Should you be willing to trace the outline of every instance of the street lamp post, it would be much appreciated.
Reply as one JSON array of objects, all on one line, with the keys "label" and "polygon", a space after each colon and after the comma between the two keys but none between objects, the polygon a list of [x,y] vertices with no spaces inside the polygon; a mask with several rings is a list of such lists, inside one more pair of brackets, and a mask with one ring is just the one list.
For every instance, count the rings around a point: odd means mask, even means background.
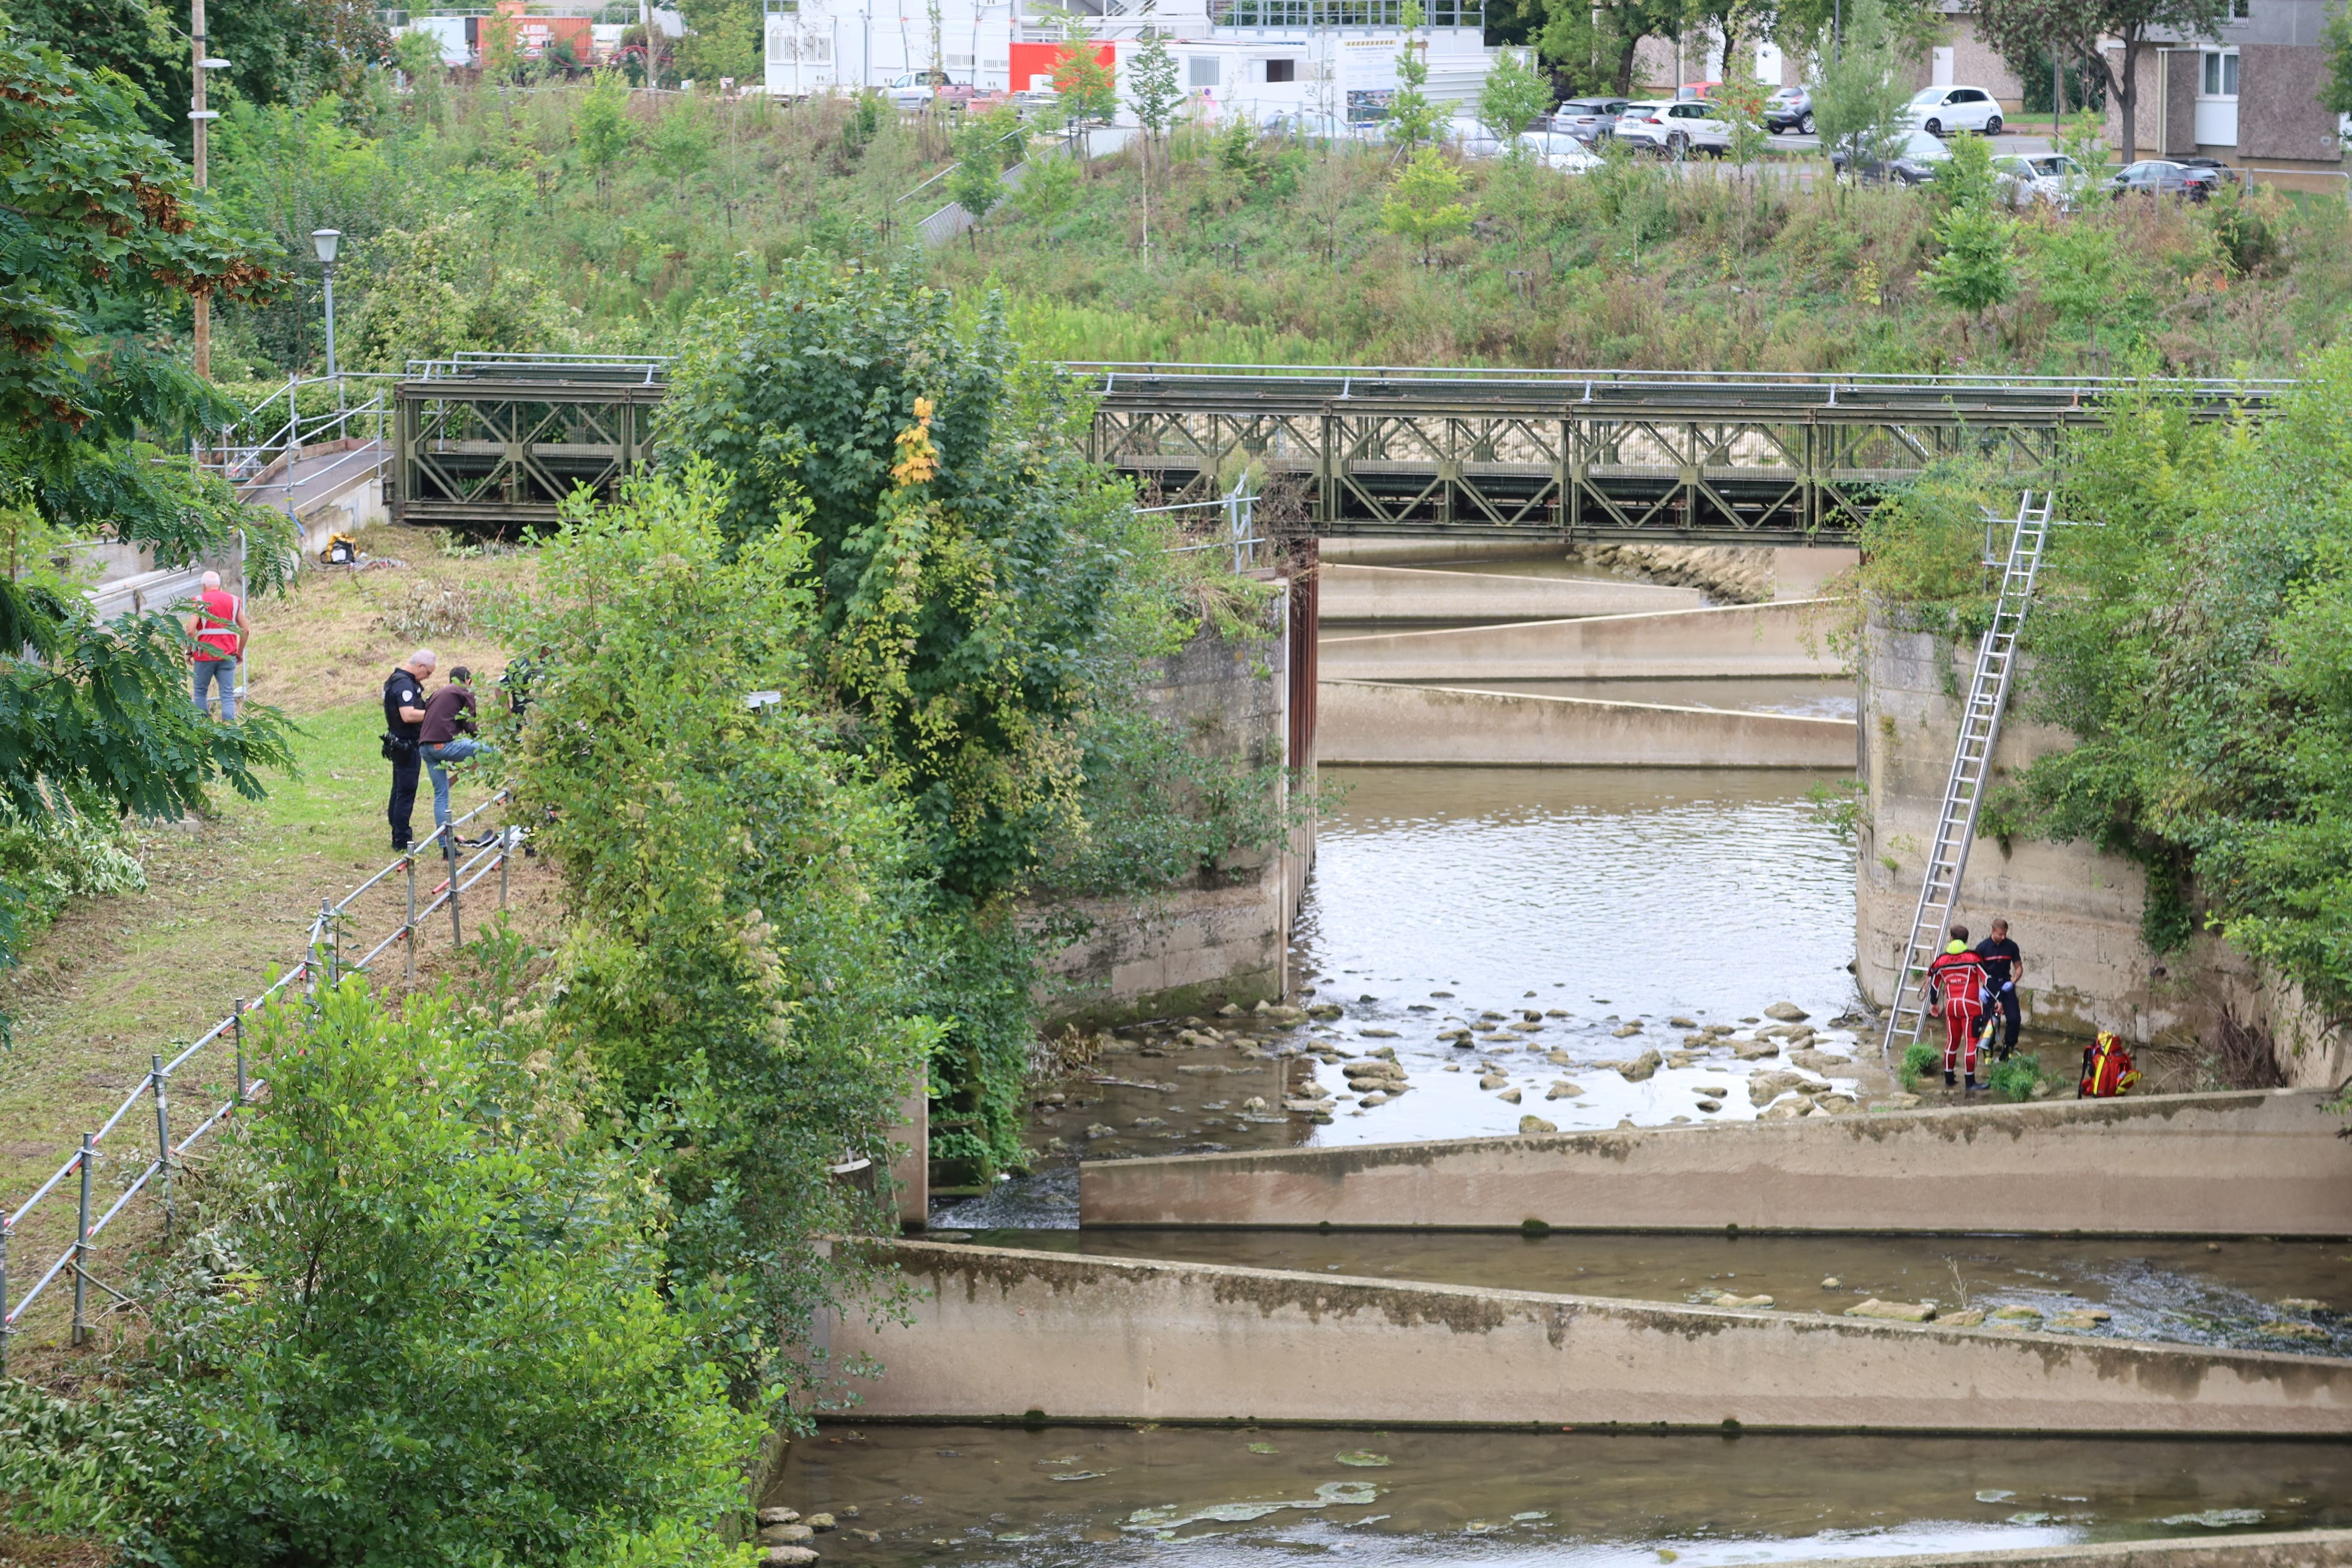
[{"label": "street lamp post", "polygon": [[339,378],[335,343],[334,307],[332,290],[332,269],[340,242],[340,231],[329,227],[313,231],[311,237],[323,274],[327,366],[328,376],[331,379]]}]

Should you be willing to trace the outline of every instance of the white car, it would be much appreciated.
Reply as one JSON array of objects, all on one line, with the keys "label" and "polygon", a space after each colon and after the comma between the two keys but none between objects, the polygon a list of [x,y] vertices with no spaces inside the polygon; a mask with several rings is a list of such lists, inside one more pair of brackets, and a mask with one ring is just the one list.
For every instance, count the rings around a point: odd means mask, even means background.
[{"label": "white car", "polygon": [[1720,156],[1729,150],[1731,126],[1721,107],[1699,99],[1631,105],[1616,124],[1614,134],[1633,150],[1679,158],[1699,151]]},{"label": "white car", "polygon": [[1991,163],[1996,191],[2012,207],[2026,207],[2045,201],[2060,211],[2072,210],[2076,196],[2087,181],[2087,175],[2073,159],[2060,153],[2030,155],[2006,154],[1994,158]]},{"label": "white car", "polygon": [[1528,152],[1537,163],[1549,169],[1568,174],[1583,173],[1601,166],[1604,161],[1576,135],[1567,131],[1523,132],[1517,140],[1518,145]]},{"label": "white car", "polygon": [[924,69],[903,72],[883,84],[880,90],[893,106],[903,110],[919,110],[937,98],[969,98],[971,89],[956,83],[943,71]]},{"label": "white car", "polygon": [[1982,89],[1969,86],[1944,86],[1924,89],[1915,96],[1906,109],[1906,117],[1930,134],[1948,137],[1961,132],[1974,132],[1989,136],[2000,134],[2004,122],[1998,101]]},{"label": "white car", "polygon": [[1448,122],[1442,133],[1444,139],[1456,145],[1464,157],[1486,158],[1499,156],[1503,150],[1502,142],[1487,126],[1474,116],[1456,116]]}]

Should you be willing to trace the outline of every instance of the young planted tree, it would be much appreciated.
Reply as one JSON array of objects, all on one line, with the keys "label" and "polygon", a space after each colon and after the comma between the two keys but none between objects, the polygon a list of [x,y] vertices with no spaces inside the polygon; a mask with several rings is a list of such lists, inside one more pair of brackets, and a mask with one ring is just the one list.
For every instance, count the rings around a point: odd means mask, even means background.
[{"label": "young planted tree", "polygon": [[1163,144],[1176,110],[1185,96],[1177,82],[1177,68],[1164,33],[1152,22],[1157,0],[1146,0],[1142,35],[1129,71],[1128,101],[1143,132],[1140,164],[1143,207],[1144,259],[1150,260],[1151,153],[1156,146]]},{"label": "young planted tree", "polygon": [[1425,91],[1428,76],[1426,41],[1418,36],[1425,16],[1419,0],[1402,0],[1401,14],[1403,39],[1394,65],[1398,84],[1392,94],[1387,125],[1388,136],[1402,156],[1410,156],[1414,149],[1433,143],[1444,115],[1428,98]]},{"label": "young planted tree", "polygon": [[619,72],[608,69],[595,73],[589,89],[582,95],[572,115],[572,131],[583,165],[594,179],[600,196],[608,196],[609,175],[631,143],[631,129],[625,113],[629,89]]},{"label": "young planted tree", "polygon": [[[2160,35],[2167,38],[2212,38],[2234,13],[2235,0],[1979,0],[1976,16],[1977,34],[2021,70],[2049,56],[2080,60],[2105,88],[2108,98],[2120,110],[2119,140],[2123,162],[2136,161],[2140,58],[2144,46]],[[2104,45],[2111,39],[2121,47],[2112,58]]]},{"label": "young planted tree", "polygon": [[646,159],[656,171],[672,178],[678,201],[684,203],[686,180],[708,167],[715,141],[715,132],[700,104],[688,95],[675,100],[664,111],[646,142]]},{"label": "young planted tree", "polygon": [[957,163],[945,182],[948,193],[972,219],[971,237],[976,247],[980,225],[1003,200],[1004,189],[1002,178],[1003,156],[996,128],[984,117],[967,121],[957,135]]},{"label": "young planted tree", "polygon": [[1479,97],[1479,111],[1482,123],[1504,146],[1507,155],[1517,159],[1526,153],[1517,139],[1536,119],[1549,111],[1554,101],[1550,78],[1533,65],[1524,50],[1506,49],[1498,53]]},{"label": "young planted tree", "polygon": [[1931,293],[1961,314],[1963,346],[1969,344],[1970,323],[1980,323],[1985,312],[2012,299],[2017,289],[2019,266],[2016,245],[2019,223],[1983,199],[1954,205],[1936,225],[1936,237],[1944,248],[1920,274]]},{"label": "young planted tree", "polygon": [[1391,195],[1381,204],[1381,220],[1384,229],[1420,245],[1424,265],[1432,259],[1434,245],[1465,232],[1473,217],[1469,205],[1462,199],[1466,188],[1466,178],[1433,148],[1423,148],[1413,153],[1393,183]]},{"label": "young planted tree", "polygon": [[1571,92],[1631,95],[1640,44],[1650,37],[1679,38],[1689,13],[1684,0],[1551,0],[1547,19],[1537,37],[1538,52],[1566,78]]},{"label": "young planted tree", "polygon": [[1109,123],[1117,115],[1118,99],[1112,69],[1098,58],[1101,48],[1091,38],[1091,19],[1073,14],[1063,21],[1064,34],[1053,77],[1056,95],[1070,123],[1078,129],[1084,165],[1090,169],[1090,157],[1086,156],[1089,126]]},{"label": "young planted tree", "polygon": [[1825,31],[1815,42],[1821,79],[1813,93],[1813,109],[1820,142],[1824,151],[1841,155],[1850,178],[1890,160],[1908,133],[1905,115],[1910,95],[1907,60],[1887,22],[1883,0],[1851,0],[1843,8],[1843,39]]}]

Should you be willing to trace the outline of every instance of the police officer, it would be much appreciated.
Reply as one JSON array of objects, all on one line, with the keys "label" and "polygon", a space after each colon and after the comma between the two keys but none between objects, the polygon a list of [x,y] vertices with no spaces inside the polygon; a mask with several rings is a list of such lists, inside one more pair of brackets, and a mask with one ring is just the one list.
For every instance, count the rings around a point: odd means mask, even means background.
[{"label": "police officer", "polygon": [[418,739],[425,715],[426,699],[423,683],[434,673],[438,660],[433,649],[420,647],[391,673],[384,684],[383,694],[385,726],[382,751],[392,765],[392,784],[387,813],[394,851],[405,852],[411,847],[413,837],[411,821],[420,771]]},{"label": "police officer", "polygon": [[2018,1042],[2021,1020],[2018,984],[2022,979],[2023,963],[2019,945],[2011,938],[2008,921],[1996,918],[1990,924],[1989,936],[1974,949],[1986,972],[1992,1005],[2000,1010],[2002,1037],[1997,1051],[1998,1059],[2008,1061]]}]

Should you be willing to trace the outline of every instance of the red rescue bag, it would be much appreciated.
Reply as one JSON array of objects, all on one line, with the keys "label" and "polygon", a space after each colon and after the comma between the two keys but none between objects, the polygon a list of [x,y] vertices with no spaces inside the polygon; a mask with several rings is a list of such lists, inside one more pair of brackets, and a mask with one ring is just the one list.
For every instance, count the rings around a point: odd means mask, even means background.
[{"label": "red rescue bag", "polygon": [[2084,1052],[2078,1098],[2111,1098],[2122,1095],[2138,1082],[2141,1075],[2136,1070],[2132,1056],[2116,1034],[2103,1031]]}]

